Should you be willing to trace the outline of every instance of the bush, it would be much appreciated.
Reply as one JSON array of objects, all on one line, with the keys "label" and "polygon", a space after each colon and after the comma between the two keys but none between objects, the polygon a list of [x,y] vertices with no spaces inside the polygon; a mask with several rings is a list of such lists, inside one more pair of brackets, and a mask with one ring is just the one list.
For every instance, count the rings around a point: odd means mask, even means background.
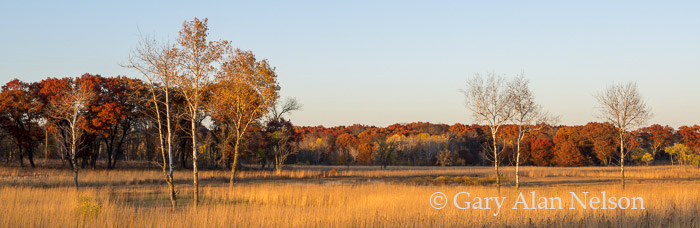
[{"label": "bush", "polygon": [[653,156],[649,153],[645,153],[643,157],[641,158],[642,162],[645,162],[647,166],[648,166],[650,162],[654,160]]},{"label": "bush", "polygon": [[89,218],[94,218],[98,216],[100,212],[102,207],[101,203],[96,201],[92,199],[88,196],[80,196],[78,200],[78,203],[75,209],[75,213],[76,217]]},{"label": "bush", "polygon": [[648,151],[648,150],[641,148],[635,148],[629,151],[630,159],[638,164],[645,163],[649,164],[643,160],[647,153],[650,157],[651,155]]}]

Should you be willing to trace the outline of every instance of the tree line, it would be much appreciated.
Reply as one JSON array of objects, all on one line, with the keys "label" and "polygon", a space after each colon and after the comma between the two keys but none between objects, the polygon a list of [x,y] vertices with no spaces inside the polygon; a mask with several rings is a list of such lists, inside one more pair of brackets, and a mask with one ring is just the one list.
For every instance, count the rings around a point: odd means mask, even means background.
[{"label": "tree line", "polygon": [[[429,165],[447,166],[458,165],[491,165],[493,161],[485,147],[492,143],[489,126],[477,124],[438,124],[422,122],[395,124],[384,127],[360,125],[330,127],[318,126],[295,126],[281,116],[277,122],[260,119],[251,126],[241,148],[241,160],[248,164],[256,164],[262,168],[275,168],[271,136],[294,143],[298,152],[287,156],[286,163],[325,165]],[[159,153],[157,122],[150,111],[145,109],[148,104],[142,100],[126,107],[134,107],[141,105],[140,109],[123,109],[113,105],[94,105],[95,109],[87,111],[81,126],[84,130],[83,145],[77,155],[79,168],[96,168],[97,161],[102,159],[104,167],[110,169],[118,167],[118,162],[124,160],[153,161],[162,160]],[[522,139],[520,164],[538,166],[607,166],[619,163],[619,142],[617,138],[618,129],[610,123],[591,122],[585,125],[570,126],[560,125],[545,125]],[[684,126],[676,128],[654,124],[631,131],[630,144],[625,145],[631,154],[631,162],[641,165],[658,163],[700,165],[700,125]],[[66,159],[66,164],[70,166],[61,145],[59,129],[45,125],[39,114],[33,122],[17,125],[6,121],[11,113],[3,111],[3,145],[2,156],[6,162],[31,163],[35,157],[55,159]],[[231,142],[225,143],[221,136],[236,137],[215,123],[204,127],[200,124],[200,165],[208,169],[231,168]],[[174,123],[174,155],[177,168],[191,168],[190,139],[188,121],[180,117]],[[513,124],[502,125],[496,140],[500,154],[499,163],[515,166],[517,156],[518,126]],[[87,74],[77,79],[92,77],[104,80],[128,80],[134,83],[140,80],[121,77],[107,78]],[[10,85],[21,82],[14,79],[3,87],[2,98],[11,92]],[[380,144],[393,144],[388,150],[380,151]],[[285,136],[275,133],[275,129],[285,129]],[[32,105],[32,102],[12,102],[18,105]],[[44,83],[57,79],[47,79],[37,83]],[[18,126],[28,126],[22,131]],[[126,102],[132,99],[117,99]],[[102,131],[95,131],[99,125]],[[141,81],[140,87],[147,86]]]},{"label": "tree line", "polygon": [[[491,149],[485,147],[492,144],[490,131],[488,126],[477,124],[466,125],[458,123],[452,125],[415,122],[381,127],[357,125],[332,127],[314,126],[296,127],[299,140],[299,152],[288,162],[293,163],[325,165],[382,165],[386,162],[390,165],[433,165],[442,166],[465,165],[492,165]],[[618,129],[611,123],[591,122],[585,125],[568,126],[564,125],[546,125],[522,139],[520,161],[520,165],[570,167],[575,166],[601,166],[616,165],[619,161],[619,152]],[[675,164],[700,165],[700,126],[682,126],[677,129],[667,126],[653,124],[630,132],[631,136],[629,144],[625,146],[631,155],[631,162],[638,165],[659,164]],[[500,155],[499,164],[516,165],[517,151],[518,126],[513,124],[502,125],[496,141]],[[264,168],[265,160],[252,157],[248,161],[252,163],[257,162]],[[381,144],[394,144],[391,150],[379,151]]]}]

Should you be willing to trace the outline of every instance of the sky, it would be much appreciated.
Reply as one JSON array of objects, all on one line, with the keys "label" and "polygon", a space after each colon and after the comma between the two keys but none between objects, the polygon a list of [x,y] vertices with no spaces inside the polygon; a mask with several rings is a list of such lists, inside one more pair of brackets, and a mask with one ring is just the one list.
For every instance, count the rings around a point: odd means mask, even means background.
[{"label": "sky", "polygon": [[3,83],[15,78],[30,82],[49,77],[75,77],[88,73],[110,76],[122,75],[138,78],[139,73],[120,67],[143,35],[155,36],[160,41],[175,40],[183,22],[197,17],[209,19],[210,40],[231,40],[234,47],[253,51],[258,58],[267,58],[276,69],[282,97],[296,97],[305,107],[289,117],[295,125],[314,126],[319,125],[330,126],[360,124],[380,126],[418,121],[449,124],[474,122],[460,89],[466,88],[466,79],[478,73],[485,74],[489,72],[510,76],[524,72],[539,103],[548,111],[561,117],[560,124],[575,125],[596,121],[597,105],[594,95],[614,83],[636,81],[654,116],[647,122],[673,126],[700,124],[700,1],[340,1],[219,1],[215,2],[185,1],[4,1],[0,1],[0,78]]}]

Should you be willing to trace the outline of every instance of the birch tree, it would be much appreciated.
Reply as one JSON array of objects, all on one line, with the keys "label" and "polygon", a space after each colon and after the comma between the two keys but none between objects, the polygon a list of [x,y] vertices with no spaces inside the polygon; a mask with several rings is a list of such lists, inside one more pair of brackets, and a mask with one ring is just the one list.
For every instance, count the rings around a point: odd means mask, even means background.
[{"label": "birch tree", "polygon": [[50,111],[53,119],[60,122],[59,126],[62,131],[61,138],[64,142],[63,145],[67,145],[68,158],[73,170],[75,188],[79,189],[78,180],[78,165],[76,161],[76,155],[81,148],[82,138],[84,131],[81,126],[85,121],[84,115],[90,102],[94,99],[95,95],[86,83],[81,83],[74,81],[68,89],[50,103]]},{"label": "birch tree", "polygon": [[198,154],[197,148],[198,146],[197,134],[199,123],[203,117],[202,110],[204,103],[206,90],[212,82],[213,76],[217,70],[216,65],[221,59],[225,50],[228,45],[228,41],[207,41],[208,33],[207,19],[201,20],[196,18],[191,21],[185,21],[177,39],[178,44],[177,49],[178,73],[174,78],[179,90],[186,101],[186,115],[189,119],[191,124],[190,134],[192,141],[192,153],[193,173],[194,197],[195,207],[198,203],[198,192],[199,194],[197,158]]},{"label": "birch tree", "polygon": [[552,124],[555,122],[555,118],[543,111],[541,106],[535,102],[533,94],[529,87],[529,80],[524,77],[524,74],[520,74],[507,84],[510,93],[512,109],[514,113],[512,119],[513,123],[518,126],[518,132],[516,146],[516,162],[515,177],[516,189],[519,189],[519,169],[521,150],[521,144],[523,139],[527,133],[540,130],[544,127]]},{"label": "birch tree", "polygon": [[174,209],[177,205],[177,198],[175,190],[173,174],[173,127],[171,121],[171,116],[170,95],[173,89],[173,81],[177,74],[177,53],[173,46],[169,44],[160,44],[156,41],[147,37],[143,37],[137,49],[133,50],[129,58],[129,63],[123,67],[134,69],[139,72],[147,81],[149,97],[147,102],[152,104],[156,125],[158,129],[159,141],[160,149],[162,157],[162,164],[157,164],[162,168],[164,177],[169,188],[171,204]]},{"label": "birch tree", "polygon": [[600,118],[614,125],[619,129],[618,133],[620,144],[620,152],[621,184],[623,190],[625,186],[624,160],[627,153],[625,150],[625,139],[628,129],[644,124],[652,115],[650,107],[647,106],[640,93],[635,82],[629,82],[625,84],[616,84],[612,85],[605,90],[599,93],[595,96],[599,104]]},{"label": "birch tree", "polygon": [[492,146],[492,155],[496,177],[496,184],[500,192],[499,152],[497,141],[497,134],[500,127],[510,120],[514,113],[512,109],[512,95],[509,91],[509,89],[503,76],[497,75],[494,73],[489,73],[485,78],[478,74],[467,80],[467,89],[463,91],[466,98],[466,107],[471,110],[476,121],[487,125],[491,132]]}]

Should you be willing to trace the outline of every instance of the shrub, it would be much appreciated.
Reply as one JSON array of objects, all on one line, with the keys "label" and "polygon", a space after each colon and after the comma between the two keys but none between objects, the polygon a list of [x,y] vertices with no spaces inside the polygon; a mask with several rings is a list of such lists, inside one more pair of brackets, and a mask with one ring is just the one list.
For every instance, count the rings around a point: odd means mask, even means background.
[{"label": "shrub", "polygon": [[75,213],[76,217],[89,218],[94,218],[98,216],[100,212],[102,207],[101,203],[96,201],[92,199],[88,196],[80,196],[78,200],[78,203],[75,209]]},{"label": "shrub", "polygon": [[646,153],[641,159],[642,161],[646,163],[647,167],[648,166],[650,162],[654,160],[653,156],[649,153]]}]

